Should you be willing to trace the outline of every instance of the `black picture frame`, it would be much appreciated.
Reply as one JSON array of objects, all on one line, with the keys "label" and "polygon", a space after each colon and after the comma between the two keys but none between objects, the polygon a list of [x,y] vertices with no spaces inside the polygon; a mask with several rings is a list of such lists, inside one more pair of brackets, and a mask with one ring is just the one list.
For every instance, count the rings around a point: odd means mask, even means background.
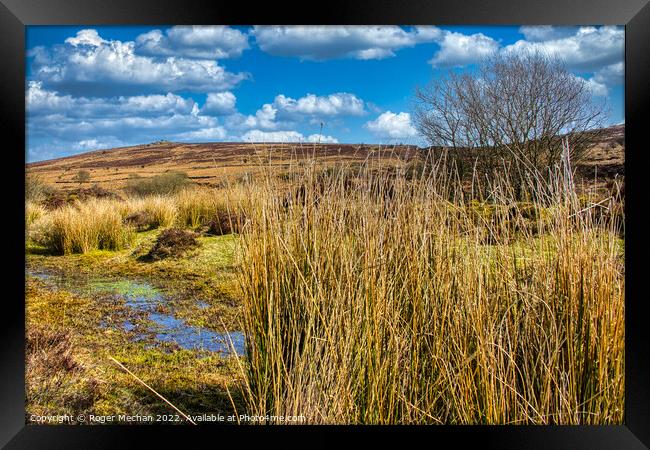
[{"label": "black picture frame", "polygon": [[[159,447],[161,443],[182,440],[185,447],[204,434],[189,426],[107,426],[85,427],[25,425],[24,396],[24,261],[24,243],[20,240],[22,226],[25,153],[18,150],[25,147],[25,27],[29,25],[242,24],[349,24],[522,25],[545,24],[557,25],[606,24],[625,25],[625,50],[626,192],[626,332],[626,380],[625,424],[618,426],[441,426],[419,427],[294,427],[291,434],[309,440],[312,446],[331,445],[355,434],[373,433],[383,441],[397,433],[419,433],[417,442],[439,445],[444,441],[457,446],[470,442],[480,447],[513,448],[593,449],[608,448],[642,449],[650,445],[650,338],[646,324],[647,300],[642,284],[647,237],[644,233],[644,169],[647,165],[648,133],[644,121],[650,107],[650,5],[647,0],[556,0],[538,1],[477,0],[437,3],[425,0],[379,1],[344,0],[286,5],[270,2],[255,5],[245,2],[146,0],[0,0],[0,119],[3,147],[2,197],[8,229],[0,242],[8,254],[5,263],[6,289],[0,294],[4,320],[0,330],[0,443],[8,448],[115,448],[142,447],[142,438],[147,440],[147,448]],[[216,430],[209,426],[198,429],[214,437],[214,444],[221,444],[226,433],[243,445],[250,436],[285,444],[288,429],[284,427],[230,427]],[[407,443],[402,435],[397,442]]]}]

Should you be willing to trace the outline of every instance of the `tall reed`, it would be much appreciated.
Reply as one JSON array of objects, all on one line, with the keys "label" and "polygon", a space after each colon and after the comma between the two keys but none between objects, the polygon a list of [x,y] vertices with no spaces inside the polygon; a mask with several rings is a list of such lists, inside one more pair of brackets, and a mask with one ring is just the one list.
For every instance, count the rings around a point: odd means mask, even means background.
[{"label": "tall reed", "polygon": [[294,181],[295,188],[287,193],[270,174],[264,183],[248,192],[251,225],[242,236],[243,262],[240,268],[244,307],[244,330],[247,337],[246,391],[250,415],[304,416],[308,423],[557,424],[622,423],[624,386],[624,287],[622,249],[615,216],[594,215],[595,208],[580,208],[563,172],[557,170],[549,179],[529,181],[535,203],[517,203],[506,176],[490,184],[486,202],[472,204],[448,170],[441,168],[424,171],[419,179],[410,182],[403,174],[367,169],[354,173],[342,169],[319,176],[312,166]]}]

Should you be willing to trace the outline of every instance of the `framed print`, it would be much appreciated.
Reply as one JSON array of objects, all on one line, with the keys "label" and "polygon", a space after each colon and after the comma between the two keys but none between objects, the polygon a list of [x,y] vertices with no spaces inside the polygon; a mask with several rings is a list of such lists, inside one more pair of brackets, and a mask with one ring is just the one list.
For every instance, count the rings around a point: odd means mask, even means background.
[{"label": "framed print", "polygon": [[648,108],[650,6],[645,1],[506,4],[502,1],[439,6],[425,2],[329,2],[316,16],[307,9],[203,2],[1,1],[2,119],[5,141],[8,256],[2,355],[2,407],[0,442],[8,448],[113,448],[178,438],[186,445],[199,435],[235,437],[244,446],[251,437],[280,442],[293,435],[320,444],[356,434],[383,439],[415,433],[424,439],[502,448],[646,448],[649,444],[648,342],[643,287],[643,176],[646,141],[642,117]]}]

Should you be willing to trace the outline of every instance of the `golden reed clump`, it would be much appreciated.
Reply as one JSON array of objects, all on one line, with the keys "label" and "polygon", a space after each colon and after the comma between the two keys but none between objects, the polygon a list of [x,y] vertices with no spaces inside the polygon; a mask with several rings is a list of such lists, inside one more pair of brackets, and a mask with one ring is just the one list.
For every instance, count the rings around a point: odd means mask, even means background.
[{"label": "golden reed clump", "polygon": [[580,208],[574,192],[561,171],[528,185],[533,202],[516,202],[507,178],[493,180],[480,203],[466,201],[466,195],[445,168],[432,169],[413,180],[369,165],[353,173],[345,169],[319,173],[312,165],[294,179],[290,192],[272,176],[249,190],[249,226],[242,236],[243,263],[240,268],[248,358],[245,373],[249,413],[257,415],[303,415],[309,423],[361,424],[418,423],[447,424],[622,424],[624,404],[624,270],[618,217],[595,216],[593,208]]}]

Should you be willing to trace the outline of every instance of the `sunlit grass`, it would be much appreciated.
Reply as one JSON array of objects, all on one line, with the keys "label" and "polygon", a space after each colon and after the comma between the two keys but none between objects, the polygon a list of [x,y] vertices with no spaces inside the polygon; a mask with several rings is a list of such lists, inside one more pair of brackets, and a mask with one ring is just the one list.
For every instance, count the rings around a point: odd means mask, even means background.
[{"label": "sunlit grass", "polygon": [[[250,193],[251,228],[242,235],[243,251],[240,281],[243,289],[245,332],[248,338],[247,393],[250,413],[261,415],[304,415],[310,423],[561,424],[621,423],[623,417],[624,383],[624,277],[617,218],[596,217],[592,210],[580,211],[574,192],[552,187],[538,192],[537,214],[511,196],[505,179],[491,185],[490,212],[476,215],[477,204],[466,203],[459,187],[439,171],[412,182],[370,171],[361,174],[350,187],[345,170],[324,177],[306,169],[288,203],[272,177]],[[560,187],[560,173],[553,182]]]}]

